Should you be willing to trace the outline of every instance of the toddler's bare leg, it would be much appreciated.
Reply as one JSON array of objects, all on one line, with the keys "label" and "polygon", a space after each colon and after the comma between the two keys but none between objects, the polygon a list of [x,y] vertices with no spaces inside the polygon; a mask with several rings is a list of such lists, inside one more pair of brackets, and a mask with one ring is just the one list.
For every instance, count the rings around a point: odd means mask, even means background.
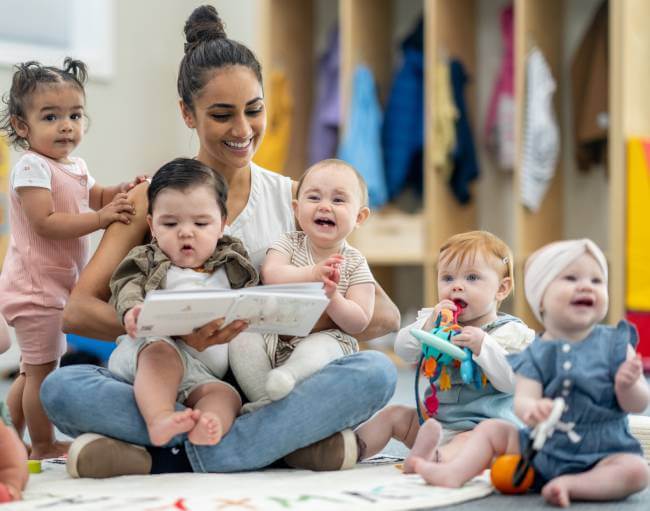
[{"label": "toddler's bare leg", "polygon": [[343,352],[338,342],[331,335],[316,333],[308,336],[300,341],[285,364],[271,371],[266,381],[266,391],[269,397],[275,401],[283,398],[291,392],[296,384],[317,372],[331,362],[343,356]]},{"label": "toddler's bare leg", "polygon": [[23,438],[26,426],[24,413],[22,403],[26,378],[24,373],[20,373],[12,383],[9,389],[6,402],[10,413],[12,423],[20,438]]},{"label": "toddler's bare leg", "polygon": [[138,362],[134,386],[134,392],[137,404],[147,425],[150,438],[153,445],[162,446],[178,434],[190,431],[195,425],[199,414],[191,409],[176,412],[175,407],[177,391],[183,375],[184,368],[178,352],[170,345],[162,341],[150,344],[143,348],[138,357]]},{"label": "toddler's bare leg", "polygon": [[359,459],[366,459],[380,453],[392,438],[400,441],[410,448],[412,447],[419,429],[419,424],[417,414],[414,408],[401,405],[392,405],[381,410],[370,419],[355,430],[362,446],[362,451]]},{"label": "toddler's bare leg", "polygon": [[242,409],[243,413],[250,412],[271,402],[265,388],[267,376],[272,369],[271,361],[266,350],[266,343],[262,334],[243,332],[229,343],[229,363],[238,384],[249,401]]},{"label": "toddler's bare leg", "polygon": [[551,480],[542,488],[542,494],[546,501],[556,506],[563,507],[568,507],[573,499],[595,501],[619,500],[648,487],[649,479],[648,467],[644,459],[636,455],[622,453],[607,457],[599,462],[595,467],[588,471],[576,474],[564,475]]},{"label": "toddler's bare leg", "polygon": [[414,463],[417,458],[429,461],[440,461],[436,456],[442,435],[442,427],[439,422],[434,419],[428,419],[420,428],[412,448],[404,463],[404,473],[415,473],[415,467]]},{"label": "toddler's bare leg", "polygon": [[21,493],[25,486],[28,480],[27,461],[27,454],[24,446],[14,431],[0,422],[0,451],[2,454],[0,457],[0,484],[4,484],[13,500],[17,500],[21,498]]},{"label": "toddler's bare leg", "polygon": [[452,460],[459,454],[467,441],[473,430],[471,430],[456,434],[448,443],[438,448],[438,453],[439,457],[438,461],[445,462]]},{"label": "toddler's bare leg", "polygon": [[197,445],[216,445],[232,425],[241,407],[241,399],[237,392],[228,385],[220,382],[215,382],[202,385],[192,391],[186,402],[188,406],[200,411],[200,416],[196,424],[188,435],[189,441]]},{"label": "toddler's bare leg", "polygon": [[30,459],[39,459],[57,457],[67,453],[69,443],[55,441],[54,429],[43,409],[39,395],[42,382],[49,373],[56,368],[58,361],[53,361],[48,363],[35,365],[24,363],[25,375],[25,384],[22,399],[23,410],[32,445]]},{"label": "toddler's bare leg", "polygon": [[467,481],[489,467],[493,457],[501,454],[519,452],[519,440],[517,428],[508,422],[500,420],[488,420],[483,422],[476,427],[458,456],[449,462],[445,463],[437,463],[419,459],[415,459],[415,469],[429,484],[447,487],[460,487]]}]

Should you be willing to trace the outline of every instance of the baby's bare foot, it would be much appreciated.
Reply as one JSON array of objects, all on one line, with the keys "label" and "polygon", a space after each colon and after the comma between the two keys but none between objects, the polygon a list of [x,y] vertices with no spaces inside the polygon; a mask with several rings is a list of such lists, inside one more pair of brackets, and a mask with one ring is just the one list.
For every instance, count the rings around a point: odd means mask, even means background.
[{"label": "baby's bare foot", "polygon": [[221,421],[218,416],[210,412],[202,412],[200,417],[193,428],[188,435],[188,438],[190,442],[196,445],[215,445],[220,441],[223,434],[223,429]]},{"label": "baby's bare foot", "polygon": [[0,504],[3,503],[11,502],[13,500],[12,495],[9,490],[8,486],[0,482]]},{"label": "baby's bare foot", "polygon": [[547,502],[558,507],[569,507],[571,502],[570,501],[569,489],[560,479],[553,479],[542,488],[542,495]]},{"label": "baby's bare foot", "polygon": [[7,488],[9,492],[12,497],[12,500],[15,501],[22,500],[22,493],[19,487],[15,487],[11,485],[7,484]]},{"label": "baby's bare foot", "polygon": [[194,410],[188,408],[182,411],[168,413],[166,412],[154,418],[148,425],[148,430],[151,441],[153,445],[160,446],[164,445],[172,439],[176,435],[190,431],[195,425],[197,421],[197,415]]},{"label": "baby's bare foot", "polygon": [[29,459],[34,460],[38,460],[56,458],[66,455],[70,446],[71,442],[67,442],[55,441],[54,443],[42,445],[33,444],[29,453]]},{"label": "baby's bare foot", "polygon": [[460,478],[444,464],[427,461],[421,458],[414,458],[413,462],[415,471],[417,473],[429,484],[435,486],[440,486],[450,488],[457,488],[463,485],[464,481]]},{"label": "baby's bare foot", "polygon": [[436,455],[442,435],[442,427],[435,419],[428,419],[420,428],[413,446],[404,462],[403,473],[415,473],[414,459],[419,458],[429,461],[438,461]]}]

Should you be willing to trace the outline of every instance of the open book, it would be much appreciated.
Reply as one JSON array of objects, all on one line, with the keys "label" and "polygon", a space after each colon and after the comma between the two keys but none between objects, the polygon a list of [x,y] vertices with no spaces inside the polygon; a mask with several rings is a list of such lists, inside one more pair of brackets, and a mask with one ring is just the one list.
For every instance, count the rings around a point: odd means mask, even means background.
[{"label": "open book", "polygon": [[281,285],[268,285],[237,289],[162,290],[151,291],[147,295],[138,319],[138,336],[164,336],[185,335],[215,319],[223,317],[226,324],[239,319],[248,320],[250,325],[247,331],[265,333],[276,333],[282,335],[304,336],[309,334],[311,330],[329,303],[323,289],[322,283],[313,282]]}]

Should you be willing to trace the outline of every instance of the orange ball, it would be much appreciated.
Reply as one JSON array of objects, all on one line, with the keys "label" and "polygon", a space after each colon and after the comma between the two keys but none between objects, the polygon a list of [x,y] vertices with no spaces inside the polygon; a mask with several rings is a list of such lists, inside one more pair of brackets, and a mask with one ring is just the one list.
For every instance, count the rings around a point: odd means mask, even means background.
[{"label": "orange ball", "polygon": [[521,456],[517,454],[501,455],[496,459],[491,468],[490,476],[492,483],[497,490],[504,494],[521,494],[527,492],[534,480],[534,471],[532,467],[529,467],[523,480],[519,486],[514,486],[513,481],[514,475]]}]

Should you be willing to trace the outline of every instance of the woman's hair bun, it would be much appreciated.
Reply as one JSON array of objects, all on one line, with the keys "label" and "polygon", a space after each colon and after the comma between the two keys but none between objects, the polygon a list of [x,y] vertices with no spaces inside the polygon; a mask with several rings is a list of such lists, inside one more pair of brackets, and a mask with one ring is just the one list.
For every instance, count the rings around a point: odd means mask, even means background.
[{"label": "woman's hair bun", "polygon": [[191,14],[185,23],[184,30],[186,41],[184,48],[186,54],[202,42],[219,39],[226,39],[227,37],[224,25],[215,8],[211,5],[203,5],[195,9]]}]

